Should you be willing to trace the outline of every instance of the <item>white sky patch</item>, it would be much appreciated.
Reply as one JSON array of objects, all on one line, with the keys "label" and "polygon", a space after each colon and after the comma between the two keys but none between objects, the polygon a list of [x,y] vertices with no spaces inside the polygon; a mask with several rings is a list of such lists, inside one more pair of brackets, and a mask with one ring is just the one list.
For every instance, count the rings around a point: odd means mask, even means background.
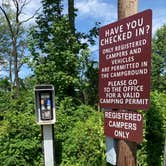
[{"label": "white sky patch", "polygon": [[2,70],[0,66],[0,78],[2,78],[6,76],[7,76],[8,73]]},{"label": "white sky patch", "polygon": [[[41,5],[40,0],[31,0],[29,4],[25,7],[23,14],[21,17],[22,20],[25,20],[33,16],[36,11],[40,8],[41,8]],[[30,20],[29,23],[33,24],[35,22],[35,18],[34,18]]]},{"label": "white sky patch", "polygon": [[85,17],[83,16],[87,17],[87,16],[92,18],[96,18],[100,21],[101,20],[103,24],[111,22],[111,21],[116,19],[117,15],[117,11],[116,7],[114,7],[111,3],[107,3],[102,0],[76,0],[75,6],[78,10],[78,13],[80,17]]},{"label": "white sky patch", "polygon": [[[41,8],[42,5],[40,1],[42,0],[26,0],[27,3],[24,7],[22,12],[20,16],[20,20],[22,21],[27,19],[33,16],[36,11],[40,8]],[[16,9],[14,4],[12,0],[6,0],[6,1],[4,0],[4,3],[5,1],[6,3],[7,1],[6,6],[7,4],[8,3],[10,4],[12,9],[15,11],[15,9]],[[35,20],[33,17],[32,19],[28,21],[28,24],[34,23],[35,21]],[[4,4],[2,2],[3,0],[1,0],[0,1],[0,5]]]},{"label": "white sky patch", "polygon": [[91,50],[92,58],[93,60],[97,60],[98,62],[98,55],[99,49],[98,45],[93,45],[95,46],[91,46],[90,49]]},{"label": "white sky patch", "polygon": [[153,21],[152,19],[153,25],[152,30],[153,36],[155,34],[156,30],[160,28],[162,25],[166,24],[166,10],[165,9],[161,9],[158,11],[159,10],[155,10],[157,11],[153,10]]},{"label": "white sky patch", "polygon": [[22,67],[22,70],[19,71],[19,74],[20,78],[24,79],[25,78],[28,76],[29,76],[33,74],[33,72],[25,63]]}]

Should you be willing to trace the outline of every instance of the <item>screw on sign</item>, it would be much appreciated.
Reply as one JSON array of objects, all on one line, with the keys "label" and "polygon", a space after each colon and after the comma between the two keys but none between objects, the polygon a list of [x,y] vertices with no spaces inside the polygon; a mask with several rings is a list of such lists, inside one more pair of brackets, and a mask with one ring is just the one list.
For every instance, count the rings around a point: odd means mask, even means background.
[{"label": "screw on sign", "polygon": [[117,22],[104,26],[100,28],[99,35],[100,40],[99,47],[99,103],[101,108],[106,108],[129,109],[148,109],[150,102],[150,79],[151,57],[151,49],[152,15],[152,10],[147,10],[142,12],[121,20]]}]

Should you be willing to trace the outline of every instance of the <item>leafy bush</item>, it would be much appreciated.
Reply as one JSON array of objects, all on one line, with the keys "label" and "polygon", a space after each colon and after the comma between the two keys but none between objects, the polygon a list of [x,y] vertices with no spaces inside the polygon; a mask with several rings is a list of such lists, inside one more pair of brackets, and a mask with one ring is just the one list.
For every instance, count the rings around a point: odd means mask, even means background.
[{"label": "leafy bush", "polygon": [[[8,166],[15,165],[19,166],[24,165],[40,165],[42,157],[41,152],[42,152],[41,145],[41,136],[39,128],[36,124],[34,116],[34,109],[32,93],[30,92],[24,92],[25,94],[21,97],[18,99],[10,99],[10,96],[4,98],[8,99],[1,105],[0,103],[0,108],[3,109],[0,115],[4,118],[0,121],[0,162],[2,166]],[[8,105],[7,106],[3,108],[4,105]]]},{"label": "leafy bush", "polygon": [[[55,136],[55,157],[57,165],[66,166],[82,166],[86,165],[89,166],[103,166],[107,165],[105,157],[105,144],[103,130],[103,113],[95,111],[92,107],[81,104],[78,100],[67,96],[63,101],[59,101],[56,111],[57,122],[54,126],[55,130],[54,134]],[[9,95],[1,94],[0,99],[3,103],[0,103],[0,116],[2,117],[0,123],[0,162],[2,166],[20,165],[34,165],[38,166],[43,164],[42,149],[42,143],[40,127],[36,125],[34,111],[34,100],[32,92],[26,92],[24,91],[19,99],[10,99]],[[151,95],[151,107],[147,112],[143,111],[144,119],[144,140],[142,144],[138,146],[137,156],[139,166],[162,166],[164,145],[164,141],[166,125],[166,95],[162,93],[154,92]]]},{"label": "leafy bush", "polygon": [[39,165],[41,158],[41,135],[39,131],[39,127],[35,124],[34,120],[34,116],[33,116],[28,113],[8,112],[7,114],[6,112],[3,122],[1,122],[1,125],[3,130],[0,130],[0,161],[1,165],[8,166],[15,165],[19,166],[24,165]]},{"label": "leafy bush", "polygon": [[166,96],[164,93],[152,92],[151,95],[151,106],[147,113],[146,111],[144,114],[145,118],[144,121],[145,125],[144,126],[144,140],[142,144],[138,147],[140,148],[137,153],[138,155],[138,162],[140,166],[162,166],[163,164],[163,158],[164,142],[166,126]]},{"label": "leafy bush", "polygon": [[71,165],[69,166],[82,165],[91,165],[89,166],[97,165],[101,165],[106,164],[105,159],[105,149],[103,129],[103,113],[99,112],[88,106],[84,105],[78,105],[80,106],[75,105],[72,99],[70,98],[65,98],[57,109],[57,121],[55,127],[55,138],[57,151],[60,153],[56,153],[56,157],[58,164],[59,164],[63,166],[67,165],[65,166]]}]

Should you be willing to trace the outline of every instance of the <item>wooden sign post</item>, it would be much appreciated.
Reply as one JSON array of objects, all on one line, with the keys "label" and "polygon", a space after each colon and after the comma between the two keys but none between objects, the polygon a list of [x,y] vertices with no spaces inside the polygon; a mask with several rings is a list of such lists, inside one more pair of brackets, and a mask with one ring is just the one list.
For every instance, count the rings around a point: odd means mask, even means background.
[{"label": "wooden sign post", "polygon": [[110,111],[105,111],[105,124],[104,129],[105,135],[118,139],[118,153],[117,166],[136,166],[136,143],[141,143],[143,132],[142,125],[143,119],[141,114],[128,110],[148,109],[150,104],[150,80],[151,58],[151,44],[152,22],[152,11],[148,10],[138,13],[132,9],[137,9],[137,0],[119,0],[119,12],[118,10],[119,21],[107,25],[100,28],[99,33],[99,81],[99,103],[101,108]]},{"label": "wooden sign post", "polygon": [[[136,148],[137,146],[135,142],[131,142],[123,140],[119,140],[118,143],[118,149],[117,166],[136,166]],[[130,15],[134,14],[138,12],[138,0],[133,0],[132,2],[127,0],[118,0],[118,19],[121,19],[129,16]],[[131,11],[131,13],[128,12]],[[128,156],[125,155],[127,154]],[[127,7],[128,5],[128,9]]]}]

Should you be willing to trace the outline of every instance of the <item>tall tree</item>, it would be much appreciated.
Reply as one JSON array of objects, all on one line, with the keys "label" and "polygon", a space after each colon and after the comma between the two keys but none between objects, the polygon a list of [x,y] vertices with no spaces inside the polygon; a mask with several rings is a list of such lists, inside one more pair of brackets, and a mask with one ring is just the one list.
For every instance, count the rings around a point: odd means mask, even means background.
[{"label": "tall tree", "polygon": [[159,28],[154,36],[153,41],[153,47],[152,64],[152,90],[156,90],[161,91],[161,92],[166,91],[166,24]]},{"label": "tall tree", "polygon": [[[43,10],[41,14],[37,17],[36,21],[37,25],[34,27],[32,27],[30,38],[30,47],[33,58],[34,72],[36,76],[39,83],[50,83],[55,85],[56,96],[63,97],[67,95],[74,96],[78,95],[78,89],[80,93],[83,89],[82,84],[80,81],[80,70],[82,61],[81,60],[82,55],[79,54],[82,50],[88,47],[87,43],[82,43],[81,40],[82,38],[87,39],[88,43],[95,44],[93,37],[97,35],[98,28],[94,28],[87,34],[78,33],[75,29],[74,20],[75,20],[74,7],[74,1],[70,1],[70,11],[67,15],[63,15],[63,8],[61,0],[52,1],[48,0],[42,0]],[[89,72],[84,72],[83,75]],[[95,84],[97,84],[97,80]]]},{"label": "tall tree", "polygon": [[[0,10],[2,13],[6,21],[7,25],[7,29],[8,29],[11,42],[11,53],[13,61],[14,73],[14,83],[16,87],[16,92],[17,96],[19,93],[19,89],[20,85],[19,80],[19,68],[20,70],[19,58],[23,56],[24,55],[25,47],[25,31],[23,27],[23,24],[28,21],[32,18],[34,17],[34,15],[31,17],[27,19],[23,20],[21,20],[21,16],[23,13],[23,11],[26,6],[29,2],[29,0],[19,1],[21,0],[13,0],[9,2],[10,1],[3,0],[2,3],[1,7],[0,5]],[[14,8],[11,7],[11,4],[15,5],[14,6]],[[12,18],[11,15],[11,11],[12,13]],[[9,65],[12,66],[12,64]],[[10,63],[12,62],[11,60]]]},{"label": "tall tree", "polygon": [[71,33],[69,24],[68,17],[62,14],[63,7],[60,0],[53,1],[47,0],[42,0],[43,10],[41,14],[37,18],[36,22],[37,26],[33,27],[31,33],[31,37],[30,41],[31,47],[31,51],[33,55],[34,69],[37,79],[39,83],[50,83],[54,84],[57,96],[74,95],[74,89],[78,82],[78,57],[77,55],[79,51],[80,45],[79,41],[78,41],[76,36]]},{"label": "tall tree", "polygon": [[[13,76],[12,72],[13,70],[12,64],[13,60],[12,53],[12,43],[9,28],[8,30],[8,26],[6,21],[3,15],[1,15],[0,18],[0,58],[2,63],[0,64],[1,66],[1,70],[6,73],[7,71],[8,73],[8,77],[10,81],[11,86],[12,88],[12,74]],[[11,20],[12,18],[12,12],[9,7],[8,12],[8,14]]]}]

